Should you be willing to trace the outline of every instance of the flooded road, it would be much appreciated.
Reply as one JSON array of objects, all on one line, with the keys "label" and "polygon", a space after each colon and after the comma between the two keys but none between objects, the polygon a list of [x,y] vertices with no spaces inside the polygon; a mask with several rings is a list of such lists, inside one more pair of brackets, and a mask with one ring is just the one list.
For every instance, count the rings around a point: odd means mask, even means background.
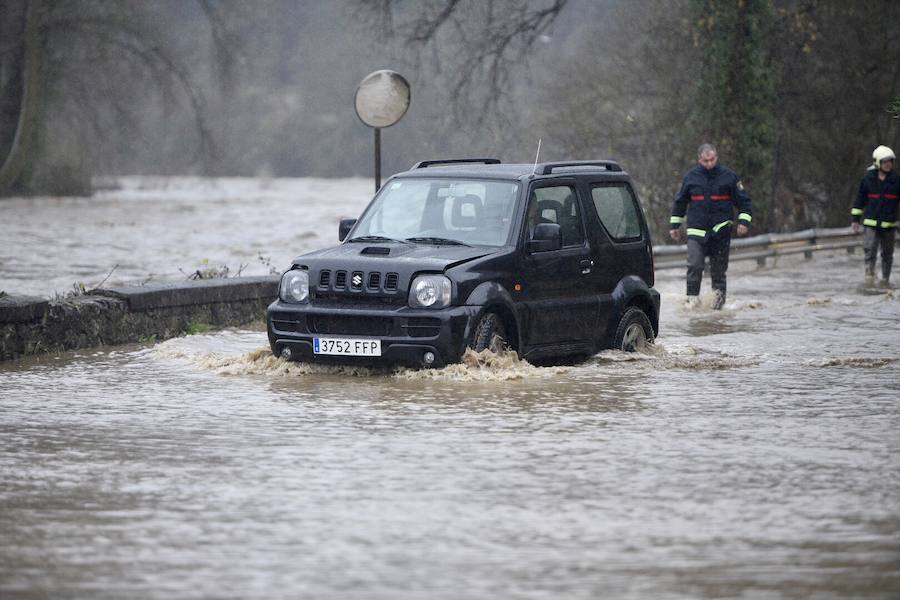
[{"label": "flooded road", "polygon": [[[657,285],[663,295],[662,336],[649,356],[605,352],[579,365],[537,368],[505,356],[468,357],[468,363],[434,371],[375,371],[287,364],[268,355],[262,326],[179,338],[148,346],[124,346],[0,363],[0,597],[619,598],[896,598],[900,587],[900,303],[895,292],[868,295],[856,289],[862,274],[861,256],[822,253],[810,262],[797,257],[765,269],[734,262],[729,273],[730,298],[723,311],[683,308],[683,273],[661,271]],[[263,237],[236,229],[228,244],[210,240],[181,254],[229,263],[244,255],[244,235],[264,245],[250,250],[276,254]],[[339,205],[295,229],[332,239]],[[252,185],[222,222],[255,223]],[[163,266],[175,249],[155,241],[159,249],[132,262]],[[340,185],[317,182],[316,198],[339,196]],[[103,256],[85,251],[84,267],[100,273]],[[26,270],[2,271],[2,282],[29,280]],[[289,223],[311,213],[312,200],[286,217]],[[290,243],[288,227],[280,224],[276,243]],[[194,239],[174,225],[169,240]]]}]

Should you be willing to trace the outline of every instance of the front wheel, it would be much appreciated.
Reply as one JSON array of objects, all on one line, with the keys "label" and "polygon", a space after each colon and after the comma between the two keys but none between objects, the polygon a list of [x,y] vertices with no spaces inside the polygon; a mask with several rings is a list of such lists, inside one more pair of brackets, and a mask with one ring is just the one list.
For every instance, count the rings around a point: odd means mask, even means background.
[{"label": "front wheel", "polygon": [[625,310],[617,328],[614,343],[614,349],[630,352],[643,350],[654,341],[654,332],[650,321],[646,314],[639,308],[632,306]]},{"label": "front wheel", "polygon": [[467,346],[477,352],[489,349],[494,352],[497,352],[508,349],[508,345],[506,341],[506,330],[500,317],[497,313],[491,312],[487,312],[482,316],[477,325]]}]

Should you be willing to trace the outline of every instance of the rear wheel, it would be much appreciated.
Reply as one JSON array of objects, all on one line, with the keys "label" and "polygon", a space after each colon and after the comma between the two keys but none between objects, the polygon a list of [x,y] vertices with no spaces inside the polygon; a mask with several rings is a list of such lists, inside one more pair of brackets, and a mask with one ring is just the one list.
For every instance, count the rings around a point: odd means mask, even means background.
[{"label": "rear wheel", "polygon": [[644,350],[648,345],[653,343],[654,337],[653,329],[650,321],[646,314],[639,308],[632,306],[624,312],[617,328],[614,343],[614,349],[630,352]]},{"label": "rear wheel", "polygon": [[487,312],[481,318],[473,333],[468,345],[472,349],[477,352],[488,349],[494,352],[498,352],[508,349],[505,328],[499,314],[492,312]]}]

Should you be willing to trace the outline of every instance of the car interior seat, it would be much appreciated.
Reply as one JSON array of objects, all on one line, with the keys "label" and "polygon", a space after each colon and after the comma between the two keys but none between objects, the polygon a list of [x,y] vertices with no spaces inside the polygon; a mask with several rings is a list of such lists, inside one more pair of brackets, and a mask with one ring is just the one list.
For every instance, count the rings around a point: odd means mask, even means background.
[{"label": "car interior seat", "polygon": [[559,224],[560,222],[560,217],[562,210],[562,206],[557,200],[542,200],[538,202],[538,215],[546,221]]},{"label": "car interior seat", "polygon": [[451,214],[451,226],[457,229],[473,229],[477,227],[482,219],[484,210],[481,199],[478,196],[471,194],[453,198]]},{"label": "car interior seat", "polygon": [[577,201],[575,195],[570,193],[564,200],[562,214],[560,224],[561,228],[562,246],[574,245],[583,242],[584,236],[580,217],[579,217]]}]

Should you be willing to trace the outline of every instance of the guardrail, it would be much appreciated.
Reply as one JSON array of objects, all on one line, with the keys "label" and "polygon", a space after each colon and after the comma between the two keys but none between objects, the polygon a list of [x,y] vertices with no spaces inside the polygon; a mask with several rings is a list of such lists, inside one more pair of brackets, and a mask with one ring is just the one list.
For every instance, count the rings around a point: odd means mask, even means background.
[{"label": "guardrail", "polygon": [[[781,256],[803,253],[806,259],[812,259],[813,252],[820,251],[846,249],[848,254],[854,253],[856,248],[863,245],[863,234],[854,233],[851,227],[826,229],[810,229],[789,233],[774,233],[745,238],[733,238],[731,242],[730,260],[756,260],[758,265],[764,266],[769,258],[776,259]],[[677,245],[656,246],[654,249],[655,269],[684,268],[686,264],[686,244]]]}]

